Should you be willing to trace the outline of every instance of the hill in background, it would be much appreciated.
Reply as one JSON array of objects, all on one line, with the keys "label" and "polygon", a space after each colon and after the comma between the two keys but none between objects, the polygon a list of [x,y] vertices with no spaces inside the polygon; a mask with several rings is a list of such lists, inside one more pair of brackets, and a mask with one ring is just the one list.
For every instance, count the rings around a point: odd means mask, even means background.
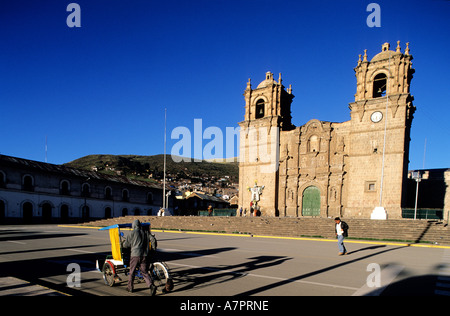
[{"label": "hill in background", "polygon": [[[163,178],[164,166],[164,155],[143,156],[133,155],[89,155],[64,164],[65,166],[94,171],[111,175],[122,175],[130,178],[142,180],[159,182]],[[239,170],[237,162],[209,162],[204,160],[200,162],[188,162],[184,161],[178,162],[174,162],[171,156],[167,154],[166,159],[166,178],[169,178],[173,181],[179,181],[187,178],[193,182],[200,182],[227,177],[232,182],[237,182],[238,178]]]}]

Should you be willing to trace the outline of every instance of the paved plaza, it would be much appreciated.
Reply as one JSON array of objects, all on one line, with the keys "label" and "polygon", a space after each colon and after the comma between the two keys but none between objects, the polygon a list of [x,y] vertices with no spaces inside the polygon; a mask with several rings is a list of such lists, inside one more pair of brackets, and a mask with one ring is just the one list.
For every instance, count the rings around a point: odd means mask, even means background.
[{"label": "paved plaza", "polygon": [[[175,284],[174,291],[164,296],[315,296],[392,295],[450,295],[450,248],[443,246],[421,245],[412,246],[407,244],[347,240],[346,245],[350,255],[337,257],[337,244],[334,240],[275,238],[269,238],[186,232],[169,232],[155,231],[158,240],[159,258],[165,261],[170,268]],[[123,283],[110,288],[104,284],[101,273],[95,269],[95,260],[111,253],[108,233],[92,228],[64,227],[53,225],[31,226],[1,226],[0,231],[0,295],[90,295],[101,296],[148,295],[144,284],[137,284],[135,293],[130,294],[125,291],[126,275]],[[71,272],[68,266],[74,263],[80,266],[80,287],[68,287],[68,278]],[[374,274],[379,268],[379,275]]]}]

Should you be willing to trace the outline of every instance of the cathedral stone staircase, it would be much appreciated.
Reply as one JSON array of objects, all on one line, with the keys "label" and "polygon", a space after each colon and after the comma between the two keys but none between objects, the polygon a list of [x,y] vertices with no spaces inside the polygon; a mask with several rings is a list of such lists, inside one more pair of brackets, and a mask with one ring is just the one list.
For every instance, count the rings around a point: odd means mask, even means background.
[{"label": "cathedral stone staircase", "polygon": [[[164,217],[148,216],[125,216],[88,222],[81,224],[87,226],[107,226],[119,223],[130,223],[137,219],[143,222],[150,222],[152,229],[165,230],[213,232],[269,236],[290,237],[307,237],[335,239],[334,220],[330,218],[287,218],[269,217],[221,217],[191,216],[168,216]],[[393,241],[400,241],[410,243],[417,243],[422,242],[446,245],[450,245],[450,228],[445,221],[409,220],[410,219],[390,220],[348,219],[342,218],[349,226],[349,239]]]}]

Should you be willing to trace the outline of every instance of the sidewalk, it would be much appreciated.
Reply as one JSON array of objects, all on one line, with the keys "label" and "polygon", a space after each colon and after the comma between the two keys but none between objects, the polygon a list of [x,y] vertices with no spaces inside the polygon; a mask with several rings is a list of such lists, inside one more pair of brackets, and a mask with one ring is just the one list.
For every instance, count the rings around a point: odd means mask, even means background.
[{"label": "sidewalk", "polygon": [[0,296],[68,296],[67,294],[50,289],[43,286],[32,284],[26,281],[13,277],[0,277]]}]

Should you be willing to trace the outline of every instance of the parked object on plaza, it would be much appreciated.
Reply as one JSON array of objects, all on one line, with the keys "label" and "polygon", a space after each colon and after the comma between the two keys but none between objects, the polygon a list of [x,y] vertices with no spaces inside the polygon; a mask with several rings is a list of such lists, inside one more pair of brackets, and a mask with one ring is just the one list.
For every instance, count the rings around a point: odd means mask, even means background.
[{"label": "parked object on plaza", "polygon": [[[96,266],[99,271],[103,273],[103,278],[106,285],[111,286],[123,282],[119,275],[122,274],[127,276],[130,272],[130,253],[126,249],[122,247],[122,239],[124,235],[120,230],[122,228],[131,228],[133,224],[129,223],[124,224],[117,224],[102,228],[99,230],[108,230],[110,237],[112,254],[103,259],[96,260]],[[167,265],[163,262],[155,261],[154,263],[150,258],[149,262],[148,273],[152,278],[157,292],[167,293],[173,289],[173,282]],[[137,280],[139,281],[144,278],[138,269],[132,273],[136,273]],[[149,229],[150,223],[141,223],[141,227]],[[150,249],[154,247],[154,243],[149,243]]]}]

